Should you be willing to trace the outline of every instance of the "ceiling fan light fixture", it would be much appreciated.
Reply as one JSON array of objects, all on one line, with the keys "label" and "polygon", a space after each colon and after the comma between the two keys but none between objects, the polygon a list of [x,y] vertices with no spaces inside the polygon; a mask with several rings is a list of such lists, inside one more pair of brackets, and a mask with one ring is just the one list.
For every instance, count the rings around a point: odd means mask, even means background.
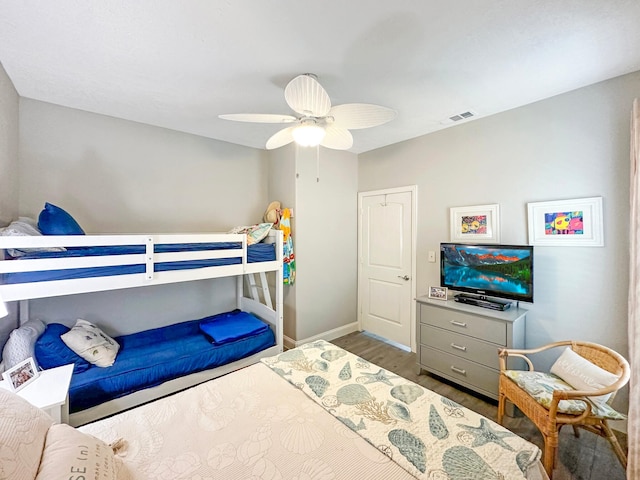
[{"label": "ceiling fan light fixture", "polygon": [[300,146],[318,146],[338,150],[347,150],[353,147],[353,137],[349,130],[375,127],[393,120],[396,116],[396,112],[389,108],[373,104],[355,103],[333,106],[327,93],[317,80],[316,76],[311,74],[303,74],[297,76],[288,83],[284,91],[286,103],[297,115],[257,114],[230,114],[218,115],[223,119],[245,122],[268,123],[287,123],[292,125],[282,129],[272,135],[265,144],[266,150],[272,150],[294,142]]},{"label": "ceiling fan light fixture", "polygon": [[319,145],[324,138],[326,133],[324,128],[316,124],[310,124],[306,123],[293,128],[292,135],[296,143],[301,146],[308,147],[313,147]]}]

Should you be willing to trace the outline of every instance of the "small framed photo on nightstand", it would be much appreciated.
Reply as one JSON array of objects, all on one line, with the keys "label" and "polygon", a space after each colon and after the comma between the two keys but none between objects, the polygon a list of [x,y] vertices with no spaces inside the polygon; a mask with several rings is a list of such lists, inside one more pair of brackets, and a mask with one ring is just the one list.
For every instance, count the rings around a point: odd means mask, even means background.
[{"label": "small framed photo on nightstand", "polygon": [[19,363],[13,367],[2,373],[3,378],[10,386],[13,391],[18,391],[26,386],[37,378],[39,374],[32,357],[29,358]]},{"label": "small framed photo on nightstand", "polygon": [[430,286],[429,289],[428,298],[432,299],[443,300],[447,300],[447,289],[446,287],[434,286]]}]

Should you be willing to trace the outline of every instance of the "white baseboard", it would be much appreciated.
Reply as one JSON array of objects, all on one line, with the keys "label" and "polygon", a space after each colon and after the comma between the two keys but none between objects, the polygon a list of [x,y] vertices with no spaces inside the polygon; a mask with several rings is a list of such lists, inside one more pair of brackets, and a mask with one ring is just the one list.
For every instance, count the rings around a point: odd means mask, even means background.
[{"label": "white baseboard", "polygon": [[328,341],[335,339],[354,332],[358,330],[358,321],[344,326],[336,328],[320,334],[297,341],[290,338],[285,335],[283,341],[285,349],[291,349],[307,343],[322,339]]}]

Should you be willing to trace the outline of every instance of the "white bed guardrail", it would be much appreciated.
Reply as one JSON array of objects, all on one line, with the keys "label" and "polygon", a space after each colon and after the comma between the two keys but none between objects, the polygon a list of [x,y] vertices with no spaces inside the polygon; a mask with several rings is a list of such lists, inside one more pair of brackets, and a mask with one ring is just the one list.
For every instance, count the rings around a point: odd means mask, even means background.
[{"label": "white bed guardrail", "polygon": [[[140,281],[141,273],[133,274],[40,282],[29,284],[0,284],[0,291],[6,300],[15,300],[147,285],[157,283],[166,283],[227,276],[263,271],[272,271],[281,268],[282,249],[277,247],[281,243],[282,231],[271,231],[268,240],[276,244],[276,260],[251,264],[247,263],[247,236],[242,234],[183,234],[53,236],[31,237],[0,237],[0,249],[23,249],[43,247],[80,247],[135,246],[144,247],[145,253],[93,255],[84,257],[71,257],[13,260],[0,260],[0,274],[125,265],[145,265],[144,281]],[[154,271],[157,263],[202,260],[229,259],[240,258],[238,264],[158,272]],[[155,245],[201,244],[222,242],[241,243],[241,248],[215,248],[203,250],[155,253]],[[47,288],[48,292],[42,292],[42,288]]]}]

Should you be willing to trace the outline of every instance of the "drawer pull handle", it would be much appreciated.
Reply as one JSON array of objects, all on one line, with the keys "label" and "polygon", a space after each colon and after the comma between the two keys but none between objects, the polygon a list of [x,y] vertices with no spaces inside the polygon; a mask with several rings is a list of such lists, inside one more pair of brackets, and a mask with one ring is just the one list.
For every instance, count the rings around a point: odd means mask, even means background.
[{"label": "drawer pull handle", "polygon": [[465,328],[467,327],[467,324],[463,322],[460,322],[453,320],[449,322],[452,323],[450,324],[457,326]]},{"label": "drawer pull handle", "polygon": [[453,343],[451,343],[451,347],[458,350],[465,351],[466,353],[467,347],[465,346],[460,346]]},{"label": "drawer pull handle", "polygon": [[454,366],[450,366],[451,370],[455,372],[466,376],[466,370],[458,368]]}]

